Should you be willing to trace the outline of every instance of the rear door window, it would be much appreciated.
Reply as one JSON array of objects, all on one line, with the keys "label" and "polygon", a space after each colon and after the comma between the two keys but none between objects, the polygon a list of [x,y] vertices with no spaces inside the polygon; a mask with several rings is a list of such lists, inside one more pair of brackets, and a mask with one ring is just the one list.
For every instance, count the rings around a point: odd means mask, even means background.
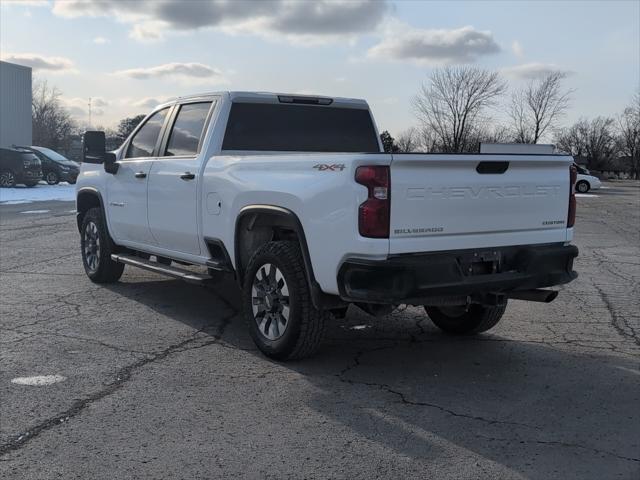
[{"label": "rear door window", "polygon": [[198,152],[201,139],[212,102],[202,102],[200,103],[192,103],[181,105],[177,116],[171,131],[164,156],[195,156]]},{"label": "rear door window", "polygon": [[380,152],[378,138],[368,109],[263,103],[233,103],[222,146],[224,150],[269,151],[334,152]]},{"label": "rear door window", "polygon": [[151,157],[152,155],[165,120],[169,110],[169,107],[159,111],[152,115],[133,137],[128,147],[125,158],[138,158]]}]

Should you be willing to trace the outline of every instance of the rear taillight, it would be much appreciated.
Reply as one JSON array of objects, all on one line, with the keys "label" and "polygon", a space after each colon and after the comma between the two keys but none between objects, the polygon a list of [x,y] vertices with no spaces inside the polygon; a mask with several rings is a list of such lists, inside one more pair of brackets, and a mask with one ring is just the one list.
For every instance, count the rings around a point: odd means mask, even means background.
[{"label": "rear taillight", "polygon": [[575,223],[576,213],[576,205],[575,188],[575,184],[577,180],[577,171],[576,167],[572,165],[570,168],[570,179],[569,202],[567,224],[567,228],[573,227]]},{"label": "rear taillight", "polygon": [[390,208],[390,174],[388,166],[361,166],[356,169],[355,181],[368,188],[368,199],[359,206],[358,224],[360,236],[374,238],[389,238]]}]

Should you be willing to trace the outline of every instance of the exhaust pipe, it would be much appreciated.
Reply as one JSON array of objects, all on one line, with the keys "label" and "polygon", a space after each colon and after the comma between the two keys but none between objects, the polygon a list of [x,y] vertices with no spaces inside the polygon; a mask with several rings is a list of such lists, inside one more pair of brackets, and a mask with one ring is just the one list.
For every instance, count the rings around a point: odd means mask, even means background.
[{"label": "exhaust pipe", "polygon": [[532,289],[534,290],[515,291],[506,293],[506,296],[511,299],[515,299],[529,301],[548,303],[552,302],[558,295],[558,291],[539,289]]}]

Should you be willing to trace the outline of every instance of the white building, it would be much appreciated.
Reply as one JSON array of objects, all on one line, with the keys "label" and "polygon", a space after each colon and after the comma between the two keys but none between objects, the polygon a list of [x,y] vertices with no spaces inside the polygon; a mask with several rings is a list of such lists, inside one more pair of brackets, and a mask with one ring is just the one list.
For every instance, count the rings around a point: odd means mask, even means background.
[{"label": "white building", "polygon": [[0,147],[14,145],[30,146],[32,142],[32,68],[0,61]]}]

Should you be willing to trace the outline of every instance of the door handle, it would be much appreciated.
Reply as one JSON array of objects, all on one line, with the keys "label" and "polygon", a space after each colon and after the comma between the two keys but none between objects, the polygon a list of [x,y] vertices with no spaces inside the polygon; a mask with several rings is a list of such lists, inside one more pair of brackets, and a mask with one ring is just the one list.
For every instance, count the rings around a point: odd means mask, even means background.
[{"label": "door handle", "polygon": [[137,172],[134,174],[135,178],[143,179],[147,177],[147,174],[144,172]]},{"label": "door handle", "polygon": [[195,178],[195,174],[194,173],[186,172],[184,174],[180,175],[180,178],[184,180],[192,180]]}]

